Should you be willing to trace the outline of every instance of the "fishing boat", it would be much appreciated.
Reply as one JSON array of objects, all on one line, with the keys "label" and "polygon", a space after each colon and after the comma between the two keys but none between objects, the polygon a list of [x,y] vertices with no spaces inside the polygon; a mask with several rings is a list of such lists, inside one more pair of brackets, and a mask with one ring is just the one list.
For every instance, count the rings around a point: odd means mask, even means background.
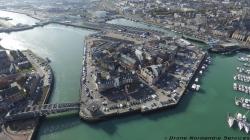
[{"label": "fishing boat", "polygon": [[235,120],[235,119],[232,115],[231,117],[229,113],[228,115],[228,120],[227,121],[230,128],[233,127]]}]

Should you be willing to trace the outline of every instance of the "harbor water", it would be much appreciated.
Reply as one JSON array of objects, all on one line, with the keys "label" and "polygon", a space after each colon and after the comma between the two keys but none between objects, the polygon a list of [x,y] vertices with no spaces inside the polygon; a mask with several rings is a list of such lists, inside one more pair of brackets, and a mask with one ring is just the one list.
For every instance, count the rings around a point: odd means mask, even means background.
[{"label": "harbor water", "polygon": [[[236,67],[242,64],[236,60],[237,55],[231,56],[213,55],[212,63],[202,77],[200,81],[201,89],[199,92],[191,92],[184,96],[179,105],[174,108],[160,112],[144,115],[137,114],[124,117],[111,119],[106,121],[90,124],[79,120],[77,112],[73,113],[50,117],[42,121],[36,137],[39,140],[128,140],[137,140],[141,139],[148,140],[163,140],[170,136],[245,136],[247,135],[237,129],[230,129],[227,124],[226,117],[229,112],[234,113],[238,111],[242,113],[247,112],[234,105],[234,96],[245,96],[245,94],[234,92],[232,86],[233,82],[233,76],[236,71]],[[56,80],[55,87],[50,99],[50,103],[71,102],[79,101],[80,77],[81,63],[83,55],[84,37],[95,32],[93,31],[53,24],[46,26],[24,31],[7,34],[4,33],[0,34],[0,38],[2,38],[1,45],[9,49],[30,49],[43,58],[48,57],[52,60],[51,64],[54,71]],[[116,20],[112,21],[115,24],[121,24],[148,28],[146,24],[136,23],[124,19],[117,22]],[[19,18],[25,18],[21,14]],[[250,113],[247,117],[250,118]]]}]

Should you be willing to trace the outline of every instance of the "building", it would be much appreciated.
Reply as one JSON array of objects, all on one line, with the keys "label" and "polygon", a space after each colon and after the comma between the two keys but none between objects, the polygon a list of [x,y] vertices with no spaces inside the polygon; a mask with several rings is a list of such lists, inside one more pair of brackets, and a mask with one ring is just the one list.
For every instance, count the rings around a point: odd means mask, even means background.
[{"label": "building", "polygon": [[196,14],[195,19],[195,21],[197,25],[206,24],[207,23],[207,19],[205,15],[200,14]]},{"label": "building", "polygon": [[134,69],[136,65],[136,60],[133,58],[127,55],[123,54],[121,54],[121,59],[120,57],[121,61],[121,65],[125,67],[126,68],[130,69]]},{"label": "building", "polygon": [[16,86],[13,86],[11,87],[0,91],[0,95],[2,96],[3,100],[3,101],[13,103],[15,103],[22,100],[23,98],[24,100],[24,97],[21,93],[20,89]]},{"label": "building", "polygon": [[212,29],[212,34],[218,36],[229,37],[229,35],[228,31],[221,29],[214,29],[213,31]]},{"label": "building", "polygon": [[11,52],[10,50],[10,54],[13,58],[13,61],[19,69],[26,69],[31,67],[31,64],[27,58],[22,52],[18,50],[16,51],[12,50]]},{"label": "building", "polygon": [[162,74],[166,72],[166,67],[163,65],[152,65],[145,68],[142,68],[140,71],[140,77],[150,85],[151,85],[155,84]]},{"label": "building", "polygon": [[240,41],[245,41],[246,40],[248,36],[248,32],[244,31],[236,30],[232,35],[231,39],[232,38]]},{"label": "building", "polygon": [[97,76],[96,81],[99,92],[101,92],[105,91],[109,89],[116,88],[126,84],[130,84],[136,81],[136,75],[135,75],[131,73],[129,74],[118,77],[115,77],[107,79],[103,79],[100,74],[97,74]]},{"label": "building", "polygon": [[13,73],[15,72],[15,68],[13,64],[11,63],[7,54],[6,51],[4,51],[0,50],[0,75],[2,74],[6,74]]},{"label": "building", "polygon": [[18,68],[22,69],[26,69],[31,67],[31,63],[28,61],[24,61],[17,63]]}]

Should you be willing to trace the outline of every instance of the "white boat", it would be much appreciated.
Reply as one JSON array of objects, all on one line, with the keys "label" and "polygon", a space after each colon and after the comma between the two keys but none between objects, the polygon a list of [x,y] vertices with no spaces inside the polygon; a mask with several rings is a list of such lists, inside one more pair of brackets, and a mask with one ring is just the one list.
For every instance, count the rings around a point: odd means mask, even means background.
[{"label": "white boat", "polygon": [[234,76],[234,80],[237,80],[237,76]]},{"label": "white boat", "polygon": [[238,126],[241,131],[244,126],[244,122],[243,124],[242,120],[239,120],[238,122]]},{"label": "white boat", "polygon": [[242,88],[240,84],[239,89],[239,91],[242,91]]},{"label": "white boat", "polygon": [[202,76],[203,71],[201,71],[203,70],[199,71],[199,72]]},{"label": "white boat", "polygon": [[197,85],[195,84],[193,84],[191,88],[194,90],[195,90]]},{"label": "white boat", "polygon": [[245,123],[244,124],[244,129],[247,134],[249,133],[249,124]]},{"label": "white boat", "polygon": [[[248,110],[250,110],[250,100],[242,97],[243,98],[238,98],[238,100],[235,96],[235,104],[238,106],[240,106]],[[246,116],[244,115],[243,114],[242,119],[246,121]]]},{"label": "white boat", "polygon": [[200,80],[197,78],[196,77],[195,82],[198,82]]},{"label": "white boat", "polygon": [[235,103],[238,107],[239,106],[241,101],[235,98]]},{"label": "white boat", "polygon": [[235,82],[233,85],[233,89],[236,90],[237,90],[237,84]]},{"label": "white boat", "polygon": [[196,91],[199,91],[200,87],[200,85],[196,85]]},{"label": "white boat", "polygon": [[235,118],[231,116],[228,114],[228,120],[227,121],[230,128],[234,125]]},{"label": "white boat", "polygon": [[237,121],[238,120],[242,120],[242,114],[241,113],[237,113],[236,116]]},{"label": "white boat", "polygon": [[247,117],[244,115],[243,115],[242,119],[245,123],[247,121]]}]

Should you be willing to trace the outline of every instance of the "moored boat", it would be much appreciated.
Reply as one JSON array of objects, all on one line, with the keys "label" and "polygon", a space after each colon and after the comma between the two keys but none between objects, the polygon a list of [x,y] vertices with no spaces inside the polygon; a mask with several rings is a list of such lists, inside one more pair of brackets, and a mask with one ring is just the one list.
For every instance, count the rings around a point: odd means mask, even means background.
[{"label": "moored boat", "polygon": [[242,98],[244,97],[238,98],[235,97],[235,104],[238,106],[240,106],[246,109],[250,110],[250,99]]},{"label": "moored boat", "polygon": [[244,123],[242,121],[238,121],[238,126],[240,130],[242,130],[244,126]]},{"label": "moored boat", "polygon": [[249,127],[250,125],[248,123],[244,123],[244,129],[247,134],[249,133]]},{"label": "moored boat", "polygon": [[228,116],[228,120],[227,121],[230,128],[234,125],[235,119],[232,115],[231,117],[229,113]]}]

